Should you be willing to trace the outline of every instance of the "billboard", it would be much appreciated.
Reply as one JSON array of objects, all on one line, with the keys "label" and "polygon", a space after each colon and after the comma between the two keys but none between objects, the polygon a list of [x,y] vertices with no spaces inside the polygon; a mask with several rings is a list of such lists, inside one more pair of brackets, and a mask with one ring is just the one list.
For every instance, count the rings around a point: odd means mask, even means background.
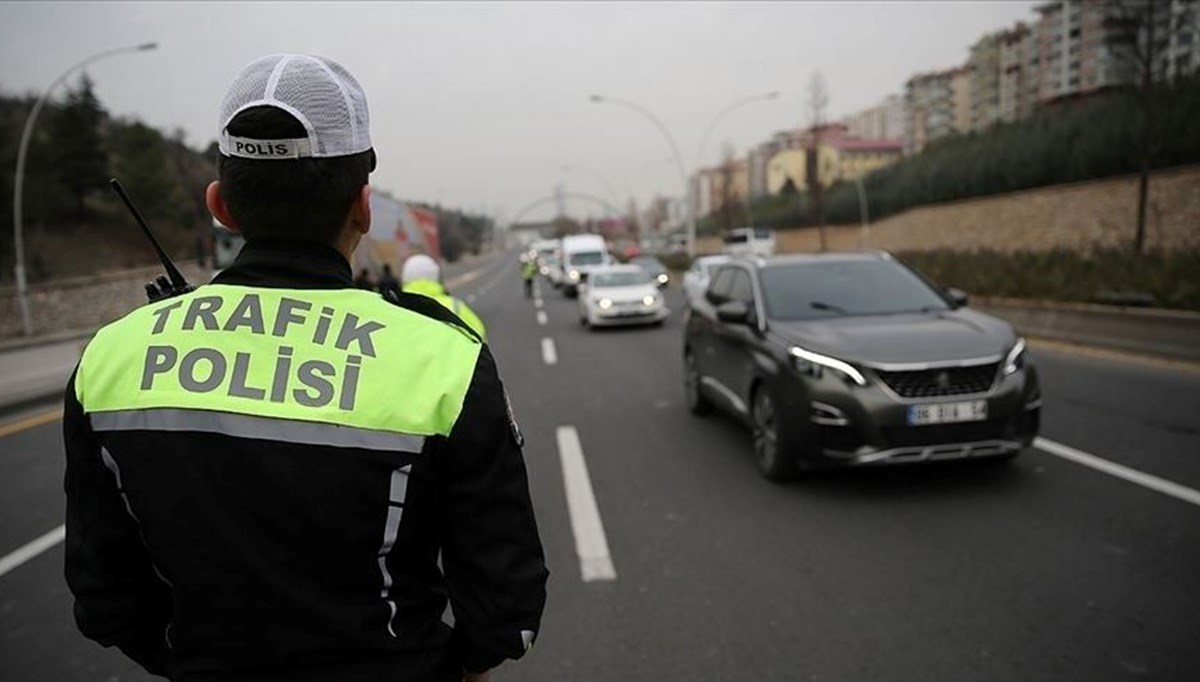
[{"label": "billboard", "polygon": [[370,230],[356,251],[353,265],[356,272],[364,268],[378,275],[384,264],[390,265],[393,272],[399,273],[401,265],[407,257],[415,253],[426,253],[440,260],[437,237],[436,213],[396,199],[379,190],[373,190],[370,196],[370,205],[372,217]]}]

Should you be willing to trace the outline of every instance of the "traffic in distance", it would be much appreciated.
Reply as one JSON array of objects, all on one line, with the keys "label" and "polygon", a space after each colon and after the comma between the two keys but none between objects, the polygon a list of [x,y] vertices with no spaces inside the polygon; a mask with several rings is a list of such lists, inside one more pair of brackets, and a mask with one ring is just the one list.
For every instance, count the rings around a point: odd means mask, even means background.
[{"label": "traffic in distance", "polygon": [[[746,425],[757,469],[769,480],[783,481],[822,469],[972,459],[997,463],[1010,461],[1032,445],[1040,426],[1041,394],[1037,371],[1023,340],[1007,322],[969,308],[965,291],[937,286],[884,251],[775,255],[775,234],[769,229],[749,227],[733,229],[723,238],[723,253],[697,257],[682,277],[685,303],[681,352],[687,410],[699,417],[721,410]],[[671,313],[658,289],[672,281],[668,269],[656,255],[627,248],[623,265],[600,236],[585,234],[533,241],[521,256],[522,262],[533,261],[547,285],[578,301],[579,323],[586,327],[661,325]]]}]

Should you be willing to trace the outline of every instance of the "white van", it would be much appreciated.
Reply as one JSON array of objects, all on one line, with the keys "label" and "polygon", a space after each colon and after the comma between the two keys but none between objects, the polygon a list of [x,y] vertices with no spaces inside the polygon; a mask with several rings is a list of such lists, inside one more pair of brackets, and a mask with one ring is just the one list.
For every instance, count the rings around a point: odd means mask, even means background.
[{"label": "white van", "polygon": [[770,257],[774,255],[776,246],[775,235],[772,230],[765,228],[742,227],[733,229],[723,238],[723,253],[731,255]]},{"label": "white van", "polygon": [[578,284],[586,282],[590,271],[610,264],[614,262],[608,251],[606,243],[601,235],[583,234],[562,237],[560,246],[561,266],[564,274],[563,289],[565,296],[572,297],[578,294]]}]

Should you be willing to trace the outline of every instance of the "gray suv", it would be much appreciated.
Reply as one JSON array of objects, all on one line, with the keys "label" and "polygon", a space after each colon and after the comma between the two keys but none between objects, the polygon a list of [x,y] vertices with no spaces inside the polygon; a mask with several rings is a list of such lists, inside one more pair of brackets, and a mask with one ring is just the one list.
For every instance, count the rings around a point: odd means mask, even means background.
[{"label": "gray suv", "polygon": [[967,308],[965,293],[940,289],[884,252],[781,256],[767,259],[737,259],[720,267],[687,319],[684,349],[686,399],[691,412],[702,415],[717,407],[733,414],[752,428],[755,459],[764,476],[777,481],[820,466],[875,465],[971,458],[1012,459],[1029,446],[1039,430],[1041,396],[1037,375],[1023,341],[1006,322]]}]

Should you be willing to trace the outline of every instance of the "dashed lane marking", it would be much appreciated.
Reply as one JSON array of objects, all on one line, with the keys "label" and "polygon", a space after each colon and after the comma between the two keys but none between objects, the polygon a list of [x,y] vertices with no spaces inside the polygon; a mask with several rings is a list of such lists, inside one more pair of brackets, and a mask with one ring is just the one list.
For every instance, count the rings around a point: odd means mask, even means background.
[{"label": "dashed lane marking", "polygon": [[582,448],[577,431],[573,426],[560,426],[555,433],[563,472],[567,505],[578,557],[580,561],[581,577],[584,582],[616,580],[616,574],[599,511],[595,498]]},{"label": "dashed lane marking", "polygon": [[543,360],[546,365],[555,365],[558,360],[554,339],[546,337],[541,340],[541,347]]},{"label": "dashed lane marking", "polygon": [[548,317],[544,310],[538,310],[536,317],[539,325],[544,326],[548,323]]},{"label": "dashed lane marking", "polygon": [[481,268],[464,273],[445,282],[445,287],[450,288],[459,287],[468,284],[481,276],[484,268]]},{"label": "dashed lane marking", "polygon": [[1142,472],[1074,448],[1038,436],[1033,443],[1035,447],[1047,453],[1122,479],[1135,484],[1195,505],[1200,506],[1200,491],[1190,488],[1156,476]]}]

